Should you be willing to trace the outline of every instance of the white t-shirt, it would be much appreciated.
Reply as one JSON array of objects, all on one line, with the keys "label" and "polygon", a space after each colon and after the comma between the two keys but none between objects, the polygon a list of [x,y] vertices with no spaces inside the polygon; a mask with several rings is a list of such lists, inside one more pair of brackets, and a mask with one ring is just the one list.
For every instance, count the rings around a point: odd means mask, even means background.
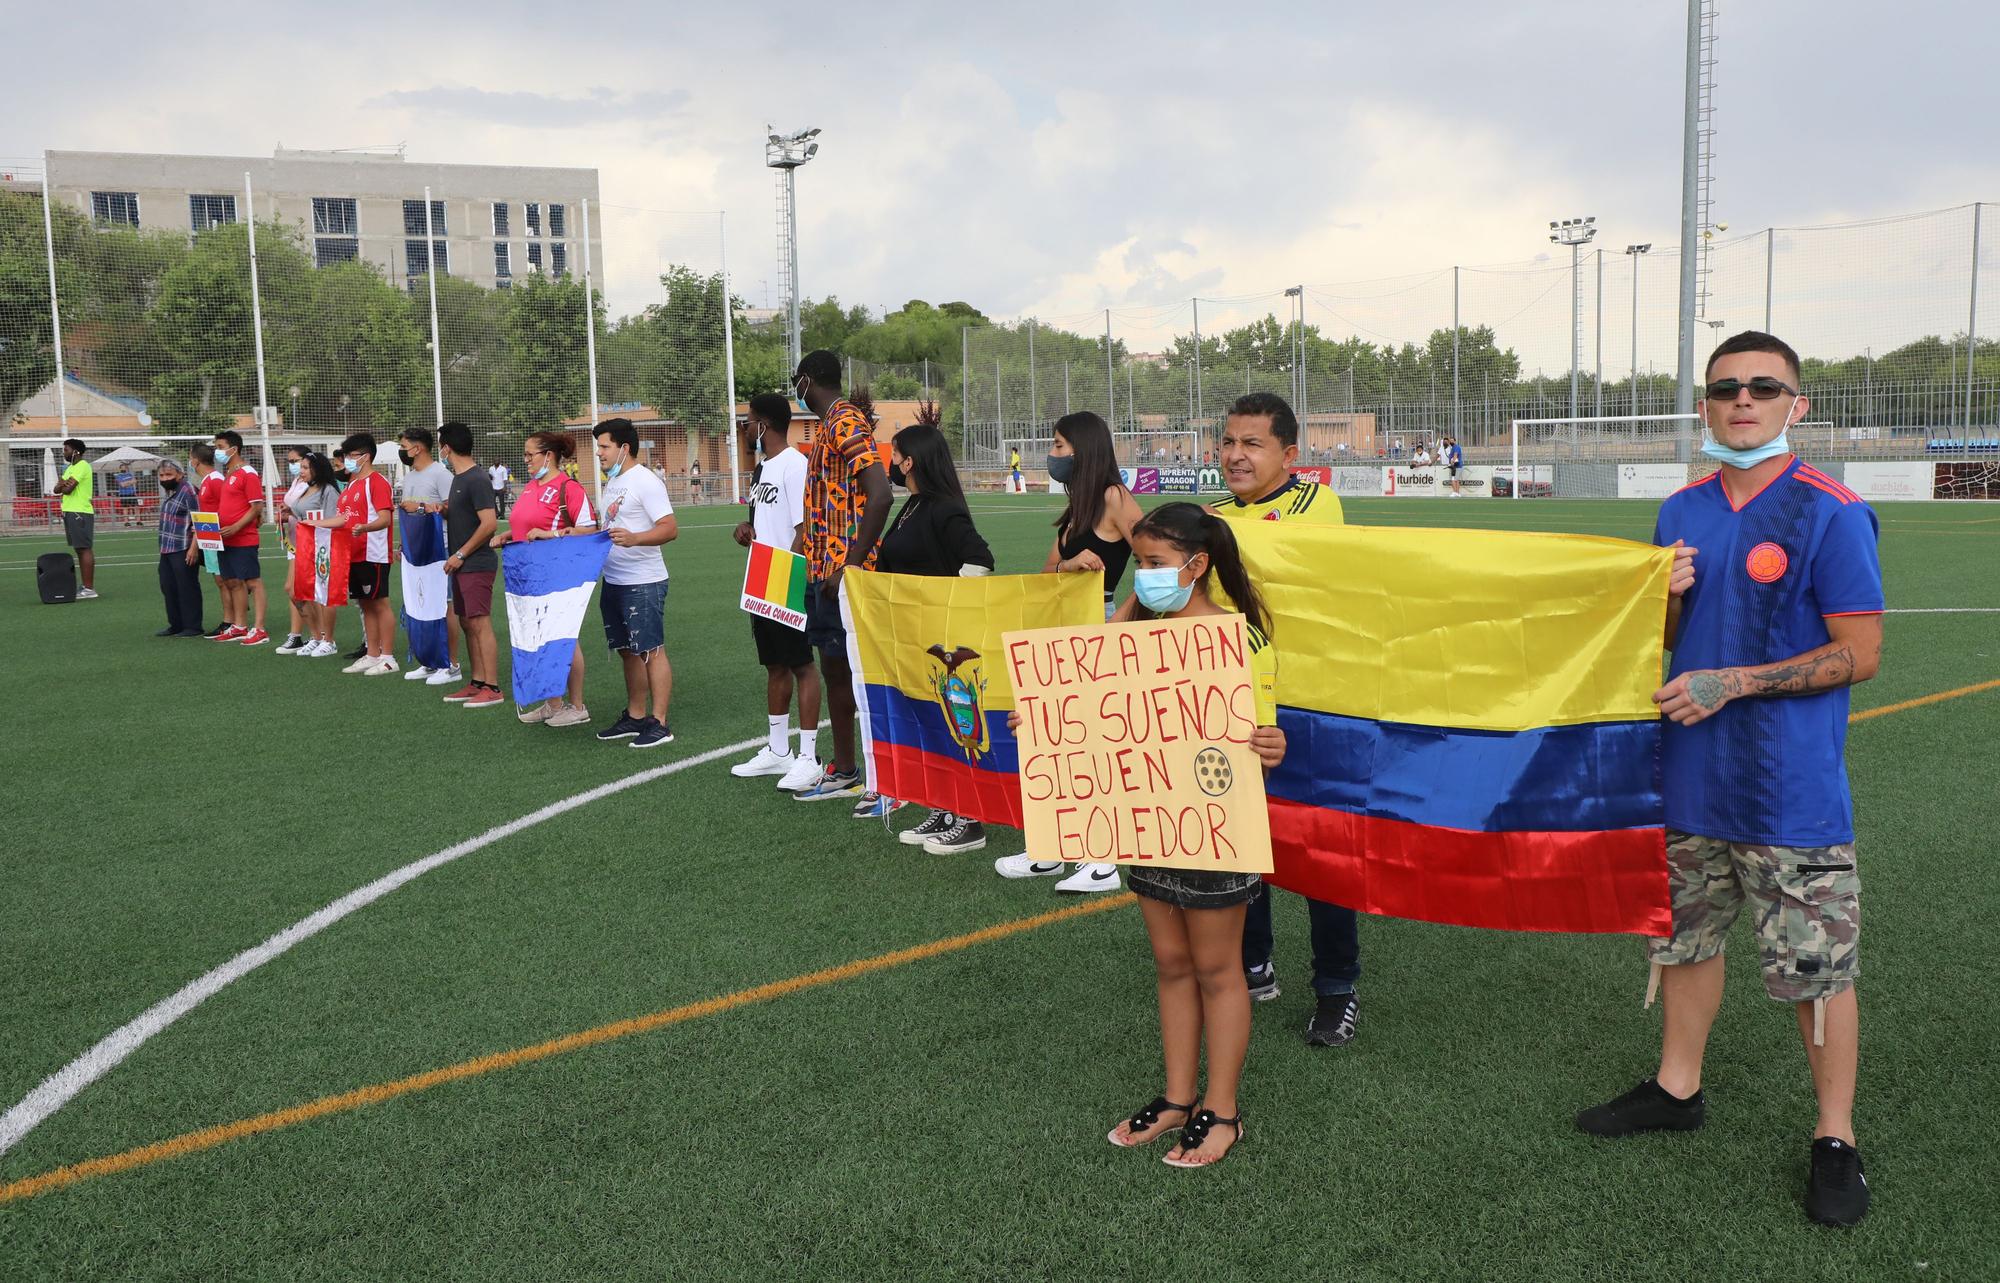
[{"label": "white t-shirt", "polygon": [[[603,529],[620,528],[636,533],[646,532],[673,511],[665,484],[654,472],[634,463],[604,485],[603,502],[606,518]],[[620,547],[613,545],[605,563],[604,582],[624,586],[661,582],[669,577],[660,546]]]},{"label": "white t-shirt", "polygon": [[509,470],[505,464],[495,464],[488,470],[492,488],[496,492],[501,492],[506,489],[510,478]]},{"label": "white t-shirt", "polygon": [[796,447],[789,447],[764,460],[750,495],[754,537],[759,542],[790,550],[793,545],[796,529],[802,522],[807,459]]},{"label": "white t-shirt", "polygon": [[449,467],[435,459],[429,467],[405,471],[402,481],[402,499],[428,503],[444,504],[448,501],[453,475]]},{"label": "white t-shirt", "polygon": [[1427,451],[1420,447],[1417,451],[1414,458],[1414,463],[1420,467],[1431,465],[1431,457]]}]

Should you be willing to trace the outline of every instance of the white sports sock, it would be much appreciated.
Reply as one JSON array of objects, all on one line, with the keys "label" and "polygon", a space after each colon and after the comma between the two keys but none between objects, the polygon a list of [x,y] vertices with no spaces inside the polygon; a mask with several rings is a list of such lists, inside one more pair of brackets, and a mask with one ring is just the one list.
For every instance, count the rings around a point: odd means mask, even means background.
[{"label": "white sports sock", "polygon": [[798,757],[802,761],[817,763],[816,737],[817,733],[816,728],[810,729],[802,727],[798,733]]},{"label": "white sports sock", "polygon": [[787,714],[780,715],[767,715],[768,730],[767,741],[769,751],[778,756],[785,756],[789,731],[789,718]]}]

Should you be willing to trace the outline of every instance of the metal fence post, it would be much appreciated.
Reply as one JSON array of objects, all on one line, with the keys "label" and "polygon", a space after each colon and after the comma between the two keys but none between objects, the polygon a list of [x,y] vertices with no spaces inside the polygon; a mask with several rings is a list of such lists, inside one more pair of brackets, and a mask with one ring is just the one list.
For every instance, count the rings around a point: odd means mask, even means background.
[{"label": "metal fence post", "polygon": [[[272,466],[267,386],[261,316],[261,299],[255,238],[255,218],[254,197],[250,173],[245,170],[244,183],[246,206],[245,214],[251,291],[253,334],[257,384],[257,403],[254,417],[259,426],[263,456],[262,462],[268,473]],[[275,524],[275,486],[266,486],[265,491],[266,521]]]},{"label": "metal fence post", "polygon": [[1201,334],[1199,324],[1199,298],[1191,298],[1193,322],[1194,352],[1191,417],[1200,418],[1202,411],[1201,378]]},{"label": "metal fence post", "polygon": [[1107,378],[1107,423],[1115,429],[1116,420],[1115,411],[1115,380],[1111,315],[1108,307],[1105,312],[1105,331]]},{"label": "metal fence post", "polygon": [[1772,332],[1773,318],[1774,258],[1774,244],[1775,228],[1767,228],[1767,256],[1766,289],[1764,320],[1764,329],[1766,333]]},{"label": "metal fence post", "polygon": [[52,226],[51,201],[46,174],[46,156],[45,152],[42,196],[48,276],[51,306],[52,337],[54,346],[55,376],[60,429],[65,439],[70,435],[67,417],[66,393],[60,317]]},{"label": "metal fence post", "polygon": [[426,236],[425,247],[429,304],[429,313],[433,358],[435,426],[441,427],[445,420],[442,400],[441,345],[436,297],[436,242],[432,211],[431,188],[427,185],[424,189],[424,205]]},{"label": "metal fence post", "polygon": [[[1452,342],[1452,437],[1456,442],[1461,432],[1460,389],[1460,341],[1461,325],[1460,302],[1460,267],[1453,265],[1453,319]],[[1350,410],[1351,406],[1351,369],[1350,365]]]},{"label": "metal fence post", "polygon": [[1596,333],[1595,415],[1601,419],[1604,415],[1603,369],[1603,334],[1604,252],[1601,247],[1596,253],[1596,305],[1595,309]]},{"label": "metal fence post", "polygon": [[[741,502],[739,455],[733,357],[733,311],[726,262],[726,213],[719,213],[719,251],[725,355],[725,412],[727,417],[732,503]],[[594,305],[591,301],[592,285],[589,243],[589,203],[586,198],[582,203],[583,216],[587,326],[586,335],[593,423],[596,418],[596,401],[597,395],[594,338]]]},{"label": "metal fence post", "polygon": [[969,327],[961,327],[962,352],[961,361],[962,391],[961,396],[961,423],[968,449],[971,439],[971,407],[969,395]]},{"label": "metal fence post", "polygon": [[1972,250],[1970,296],[1967,343],[1966,392],[1964,423],[1969,430],[1973,419],[1973,399],[1979,273],[1982,203],[1975,201],[1973,207]]},{"label": "metal fence post", "polygon": [[1028,374],[1030,398],[1030,409],[1029,420],[1031,424],[1039,423],[1040,411],[1038,402],[1034,352],[1035,328],[1035,320],[1030,318],[1028,324]]}]

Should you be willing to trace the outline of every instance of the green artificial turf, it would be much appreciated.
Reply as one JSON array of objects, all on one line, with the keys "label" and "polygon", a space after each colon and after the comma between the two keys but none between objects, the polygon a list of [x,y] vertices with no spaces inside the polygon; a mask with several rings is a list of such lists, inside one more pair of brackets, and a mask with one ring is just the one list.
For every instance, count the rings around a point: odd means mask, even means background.
[{"label": "green artificial turf", "polygon": [[[1695,1135],[1594,1143],[1569,1118],[1651,1070],[1660,1016],[1639,1009],[1647,970],[1632,938],[1514,935],[1366,918],[1361,1035],[1350,1049],[1307,1051],[1309,949],[1300,900],[1278,896],[1280,1000],[1259,1006],[1244,1088],[1245,1142],[1220,1168],[1180,1173],[1101,1136],[1159,1088],[1151,966],[1136,910],[1123,907],[315,1121],[0,1206],[0,1279],[1162,1278],[1613,1279],[1991,1278],[2000,1275],[2000,1237],[1985,1189],[1999,1079],[1984,994],[2000,689],[1857,724],[1849,741],[1868,905],[1859,1132],[1877,1202],[1867,1223],[1844,1234],[1809,1227],[1799,1208],[1813,1106],[1791,1013],[1764,999],[1743,931],[1708,1063],[1709,1126]],[[150,635],[163,621],[149,535],[105,533],[95,602],[41,607],[31,563],[53,540],[0,542],[0,654],[5,654],[5,837],[0,843],[0,1109],[147,1006],[228,958],[377,876],[581,790],[763,733],[762,679],[735,596],[743,565],[727,508],[685,512],[667,609],[677,743],[649,754],[442,703],[434,687],[340,675],[338,663]],[[0,1159],[0,1184],[262,1112],[1061,907],[1049,881],[1001,881],[989,861],[1021,848],[1007,830],[975,856],[928,857],[834,803],[806,807],[726,772],[726,760],[674,774],[556,818],[416,880],[229,988],[157,1038]],[[2000,607],[2000,508],[1913,504],[1880,508],[1892,607]],[[1883,674],[1855,694],[1857,710],[2000,678],[2000,615],[1892,615]],[[1646,538],[1651,503],[1347,500],[1354,522],[1550,529]],[[1051,535],[1048,499],[982,496],[975,513],[1004,570],[1038,570]],[[588,704],[606,722],[623,695],[592,611]]]}]

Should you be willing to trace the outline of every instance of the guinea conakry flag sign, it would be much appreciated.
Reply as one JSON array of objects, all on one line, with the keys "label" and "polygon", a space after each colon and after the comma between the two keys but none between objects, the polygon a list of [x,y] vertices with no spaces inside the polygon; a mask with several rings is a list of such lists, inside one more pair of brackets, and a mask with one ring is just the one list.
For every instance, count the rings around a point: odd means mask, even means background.
[{"label": "guinea conakry flag sign", "polygon": [[351,537],[348,531],[300,524],[297,528],[297,555],[292,563],[291,594],[295,600],[315,602],[322,605],[339,606],[347,602],[348,572]]},{"label": "guinea conakry flag sign", "polygon": [[1261,763],[1248,746],[1261,701],[1251,665],[1251,635],[1240,613],[1007,633],[1002,655],[1021,721],[1017,736],[1027,849],[1047,858],[1219,871],[1269,873],[1273,861]]},{"label": "guinea conakry flag sign", "polygon": [[1288,739],[1284,761],[1266,779],[1274,847],[1273,883],[1314,898],[1388,916],[1494,929],[1667,934],[1671,927],[1659,762],[1660,718],[1650,696],[1660,683],[1670,550],[1620,540],[1567,534],[1237,522],[1232,528],[1272,619],[1279,726]]},{"label": "guinea conakry flag sign", "polygon": [[754,541],[750,547],[740,601],[744,611],[801,631],[806,628],[805,595],[808,588],[805,558],[789,550]]},{"label": "guinea conakry flag sign", "polygon": [[1016,702],[1001,643],[1004,633],[1052,625],[1102,624],[1103,576],[1097,572],[964,577],[911,576],[849,569],[842,575],[841,602],[856,690],[862,757],[870,790],[980,821],[1020,827],[1022,810],[1015,736],[1005,723]]}]

